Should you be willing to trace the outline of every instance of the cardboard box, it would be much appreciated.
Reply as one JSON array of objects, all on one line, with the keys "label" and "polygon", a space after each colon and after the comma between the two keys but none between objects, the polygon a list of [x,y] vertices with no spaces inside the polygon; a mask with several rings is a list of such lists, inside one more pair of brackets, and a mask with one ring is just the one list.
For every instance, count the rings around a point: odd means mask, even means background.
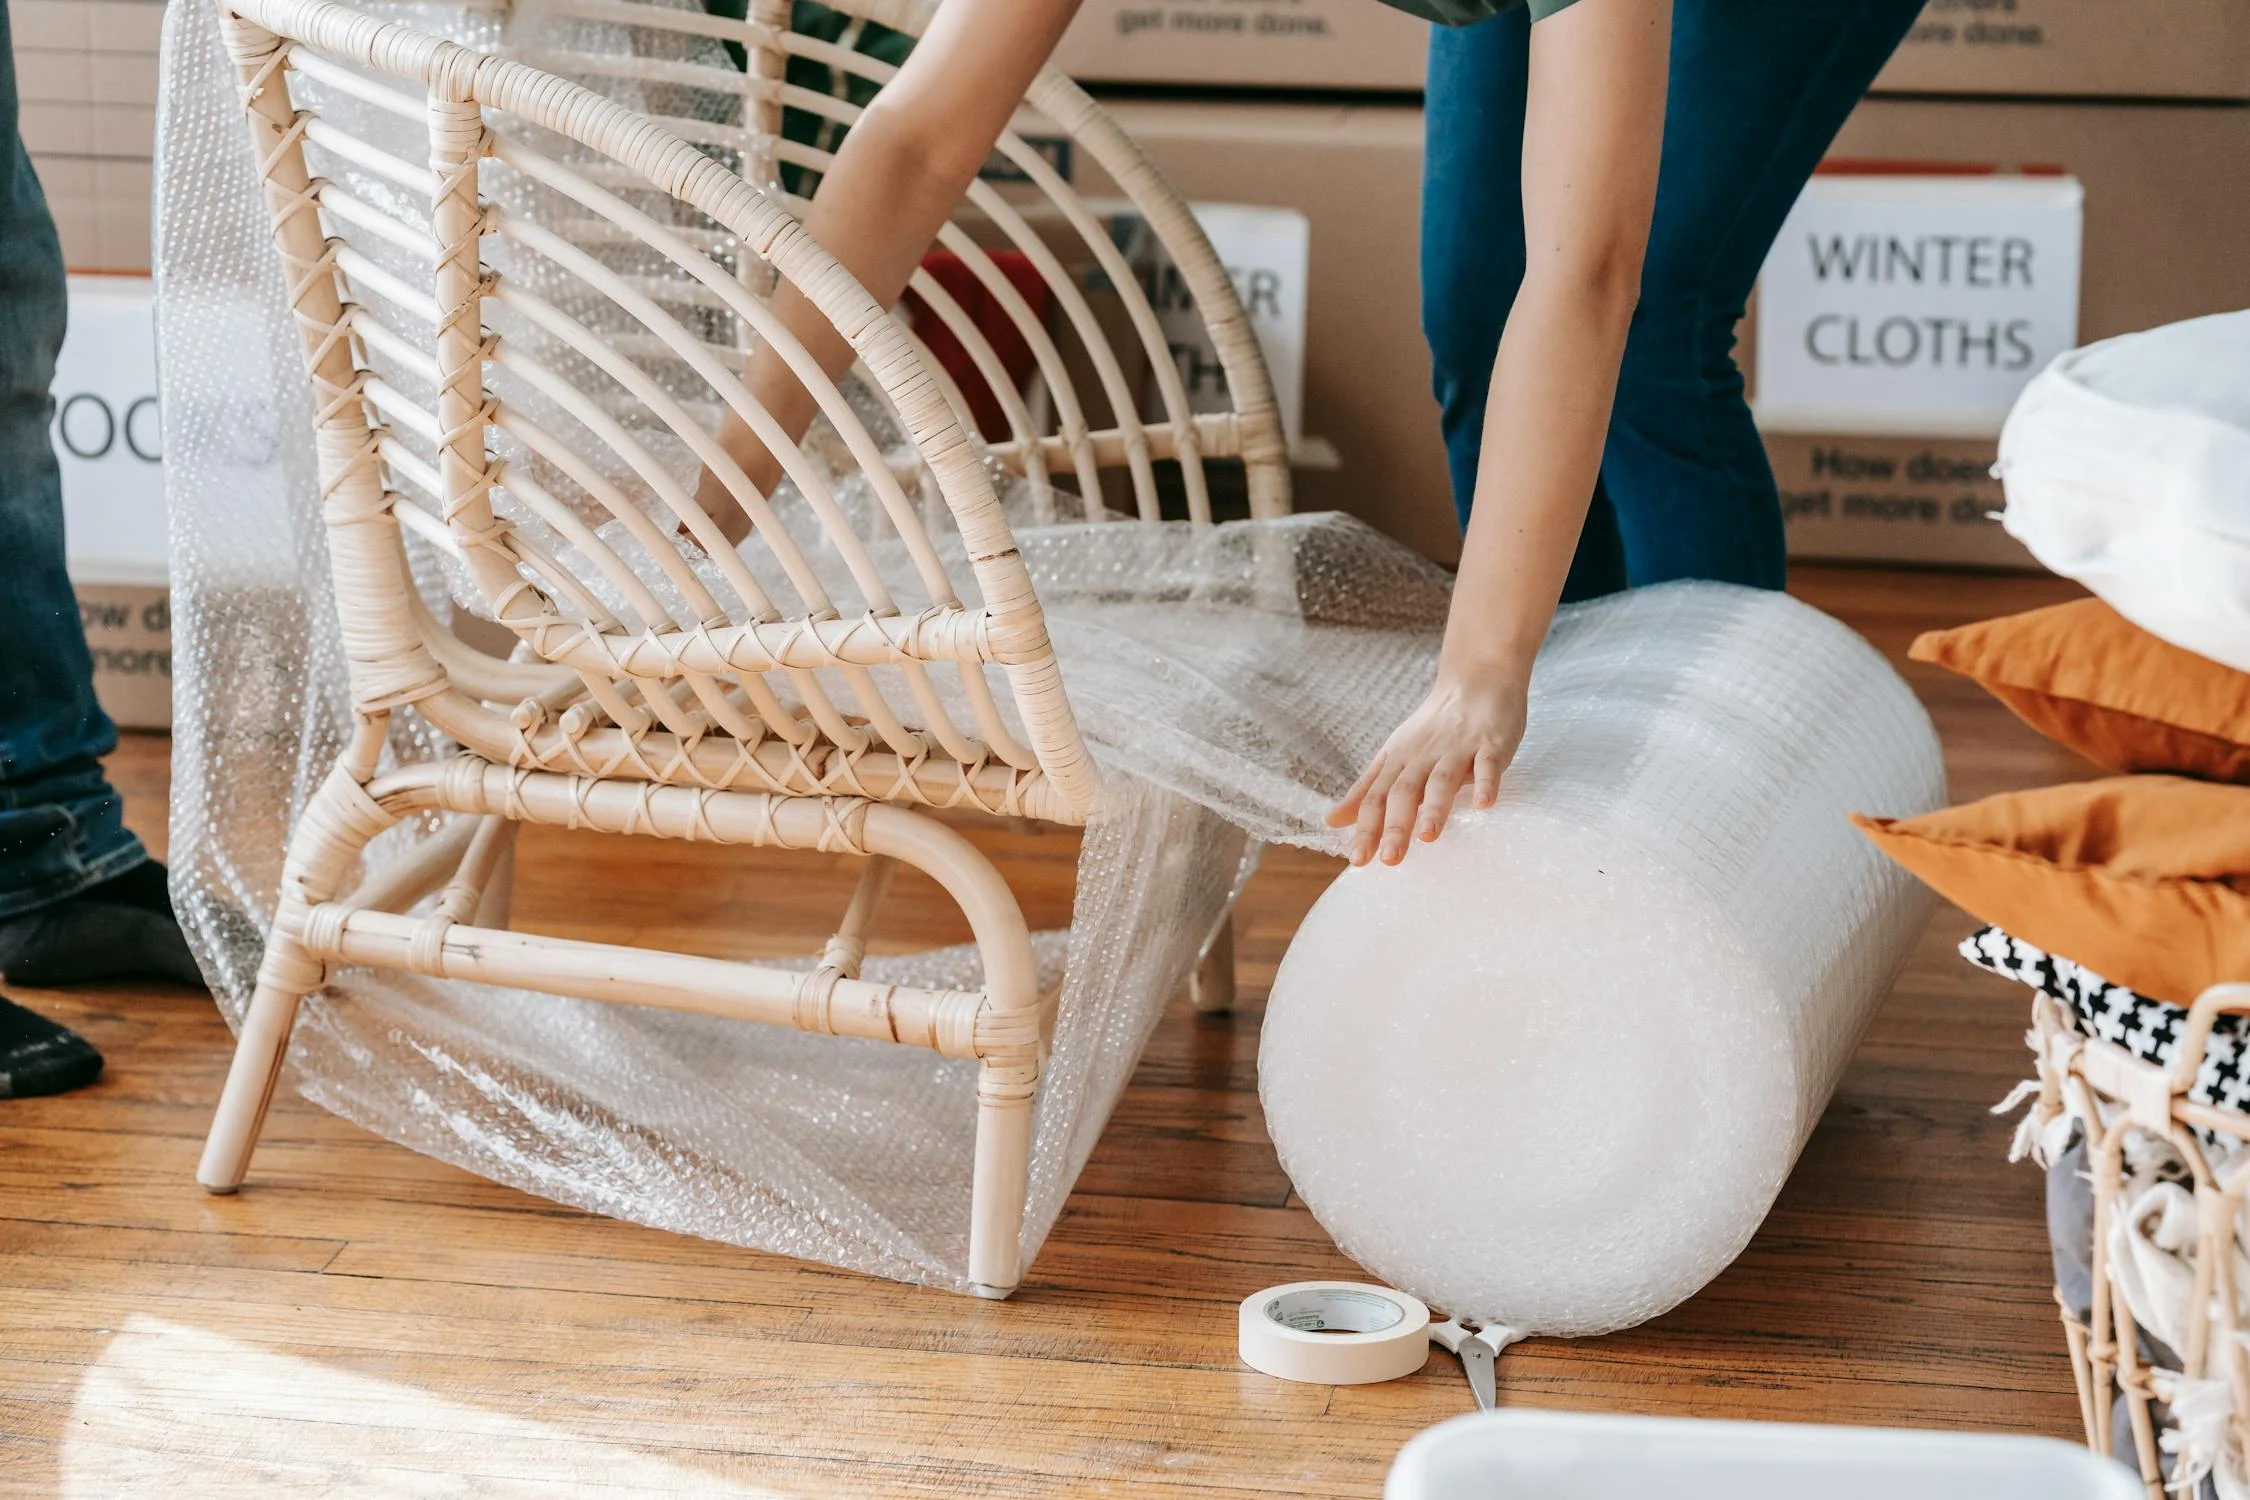
[{"label": "cardboard box", "polygon": [[66,263],[76,271],[145,272],[150,266],[151,182],[162,5],[151,0],[12,0],[11,23],[21,104],[21,132],[60,234]]},{"label": "cardboard box", "polygon": [[[2250,193],[2239,190],[2250,158],[2250,109],[2232,106],[1869,99],[1838,137],[1835,156],[1896,163],[2051,164],[2079,180],[2085,193],[2078,338],[2090,342],[2204,314],[2250,306]],[[1988,517],[2003,506],[2002,486],[1986,472],[1996,456],[1992,440],[1768,432],[1767,446],[1783,496],[1792,555],[1976,566],[2036,567],[2029,555]],[[1744,361],[1755,340],[1745,337],[1737,348]]]},{"label": "cardboard box", "polygon": [[1809,182],[1781,229],[1759,275],[1756,420],[1764,431],[1994,436],[2023,387],[2056,356],[2077,346],[2084,187],[2070,176],[1823,174]]},{"label": "cardboard box", "polygon": [[168,729],[172,722],[172,676],[168,585],[161,581],[111,582],[79,579],[74,573],[73,581],[92,662],[97,701],[121,729]]},{"label": "cardboard box", "polygon": [[[1875,83],[1877,92],[2084,97],[2250,99],[2250,7],[2237,0],[1932,0]],[[1086,82],[1419,92],[1425,77],[1428,26],[1370,0],[1087,0],[1054,58],[1061,71]]]},{"label": "cardboard box", "polygon": [[143,0],[16,0],[11,10],[15,65],[21,103],[20,129],[27,149],[34,153],[149,159],[153,152],[162,5]]},{"label": "cardboard box", "polygon": [[2030,554],[2003,530],[1996,518],[2004,503],[2002,487],[1990,472],[1997,453],[1995,440],[1853,435],[1825,436],[1770,432],[1764,438],[1779,490],[1791,557],[1816,559],[1873,560],[1947,566],[2037,570]]},{"label": "cardboard box", "polygon": [[2250,99],[2250,7],[2239,0],[1932,0],[1875,83],[1877,91],[2159,98]]},{"label": "cardboard box", "polygon": [[[1099,430],[1119,421],[1102,371],[1111,364],[1140,420],[1161,424],[1167,409],[1157,371],[1169,365],[1192,412],[1231,411],[1234,404],[1219,357],[1184,279],[1133,204],[1099,196],[1086,200],[1098,242],[1112,251],[1155,315],[1157,342],[1151,351],[1111,270],[1073,223],[1050,203],[1003,188],[1030,232],[1044,242],[1093,319],[1095,343],[1109,358],[1098,361],[1062,296],[1044,297],[1045,327],[1085,422]],[[1266,359],[1293,468],[1327,468],[1334,460],[1327,443],[1303,440],[1304,300],[1309,224],[1295,209],[1199,203],[1191,205],[1240,295]],[[924,271],[953,278],[955,299],[981,327],[1003,363],[1016,372],[1033,425],[1052,431],[1057,404],[1052,386],[1031,377],[1037,358],[1014,333],[1009,319],[965,280],[947,253]],[[1006,418],[974,363],[920,296],[908,296],[910,324],[951,376],[987,437],[1006,435]],[[1248,515],[1250,498],[1241,468],[1225,462],[1205,470],[1212,516],[1222,520]],[[1002,226],[973,213],[956,222],[1008,272],[1019,249]],[[1174,461],[1158,460],[1154,466],[1159,505],[1166,516],[1190,513],[1185,484]],[[1130,511],[1137,499],[1126,476],[1116,471],[1103,484],[1106,504]],[[1050,474],[1062,491],[1079,489],[1067,462]],[[1064,164],[1070,153],[1056,151],[1050,158]]]},{"label": "cardboard box", "polygon": [[119,159],[35,154],[32,161],[60,236],[65,262],[74,272],[145,273],[150,269],[152,250],[152,163],[144,159]]},{"label": "cardboard box", "polygon": [[2206,313],[2250,307],[2250,108],[2237,105],[2107,104],[1876,99],[1865,100],[1840,133],[1831,158],[1901,164],[1938,163],[2056,168],[2077,179],[2085,188],[2079,336],[2085,343]]},{"label": "cardboard box", "polygon": [[[1419,111],[1406,107],[1113,101],[1112,110],[1190,198],[1297,208],[1311,221],[1304,431],[1333,440],[1344,461],[1337,473],[1298,474],[1300,505],[1349,510],[1431,556],[1451,561],[1459,547],[1419,319],[1418,242],[1421,129]],[[2057,167],[2084,185],[2079,338],[2088,341],[2250,303],[2250,192],[2229,191],[2250,164],[2250,109],[2236,106],[1869,99],[1838,139],[1835,156],[1865,161]],[[1978,475],[1991,463],[1991,442],[1915,435],[1854,439],[1845,452],[1892,462],[1889,477],[1815,470],[1823,435],[1776,436],[1769,443],[1783,491],[1795,494],[1791,547],[1800,555],[1993,565],[2025,564],[2026,555],[1982,516],[2000,505],[1998,484]],[[1094,196],[1114,191],[1089,162],[1075,163],[1080,190]],[[1830,490],[1828,514],[1809,498]]]},{"label": "cardboard box", "polygon": [[[1239,294],[1265,356],[1283,428],[1294,449],[1302,439],[1306,283],[1309,225],[1304,215],[1292,209],[1198,202],[1190,205]],[[1232,410],[1221,364],[1184,279],[1131,202],[1097,197],[1085,202],[1102,237],[1129,270],[1154,313],[1192,412]],[[1140,414],[1151,417],[1163,409],[1142,337],[1109,272],[1073,223],[1043,199],[1025,196],[1013,204],[1031,231],[1052,251],[1099,327],[1101,344],[1115,357]],[[1101,426],[1115,423],[1099,372],[1074,321],[1057,298],[1047,308],[1046,326],[1089,422]],[[1013,254],[1014,244],[1000,227],[978,214],[961,221],[971,238],[990,252]],[[957,367],[962,357],[953,355],[947,367],[973,403],[982,389],[982,379]],[[942,349],[937,316],[916,311],[913,325],[935,351]]]},{"label": "cardboard box", "polygon": [[1429,24],[1371,0],[1086,0],[1052,58],[1057,69],[1082,82],[1410,92],[1424,88]]},{"label": "cardboard box", "polygon": [[67,548],[74,577],[132,581],[163,580],[169,556],[150,281],[145,277],[71,276],[66,336],[58,356],[51,390],[57,407],[51,431],[61,475]]},{"label": "cardboard box", "polygon": [[145,278],[72,276],[69,289],[68,332],[57,362],[53,391],[57,410],[51,432],[61,473],[68,565],[93,659],[96,696],[120,727],[160,729],[171,722],[171,673],[167,526],[162,477],[162,435],[157,410],[153,317],[149,283]]},{"label": "cardboard box", "polygon": [[9,10],[13,45],[20,61],[26,51],[54,50],[154,55],[160,51],[164,7],[160,0],[11,0]]},{"label": "cardboard box", "polygon": [[[1295,208],[1309,220],[1302,432],[1334,444],[1341,466],[1329,472],[1299,470],[1294,479],[1300,509],[1345,509],[1434,558],[1456,558],[1459,542],[1419,314],[1418,237],[1422,144],[1422,112],[1414,107],[1111,101],[1108,107],[1190,201]],[[1074,184],[1088,197],[1110,197],[1116,188],[1082,152],[1074,162]]]}]

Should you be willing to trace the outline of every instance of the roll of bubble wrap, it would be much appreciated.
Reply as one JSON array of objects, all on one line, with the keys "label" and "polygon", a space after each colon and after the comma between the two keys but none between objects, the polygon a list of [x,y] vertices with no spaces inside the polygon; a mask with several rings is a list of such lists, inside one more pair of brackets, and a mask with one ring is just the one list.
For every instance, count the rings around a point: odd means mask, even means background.
[{"label": "roll of bubble wrap", "polygon": [[1928,898],[1847,826],[1849,810],[1922,813],[1945,800],[1933,728],[1910,690],[1867,644],[1842,625],[1787,597],[1711,584],[1672,584],[1563,612],[1535,670],[1529,731],[1493,810],[1463,813],[1435,845],[1415,845],[1403,864],[1344,873],[1301,926],[1272,988],[1260,1056],[1261,1097],[1284,1167],[1322,1225],[1369,1271],[1446,1311],[1527,1332],[1583,1336],[1644,1321],[1693,1294],[1740,1252],[1766,1213],[1925,919]]}]

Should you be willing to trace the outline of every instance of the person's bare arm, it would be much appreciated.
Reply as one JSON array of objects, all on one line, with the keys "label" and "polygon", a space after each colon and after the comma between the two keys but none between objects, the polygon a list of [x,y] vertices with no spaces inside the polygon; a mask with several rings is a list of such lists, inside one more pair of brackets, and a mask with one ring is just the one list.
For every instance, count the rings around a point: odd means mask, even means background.
[{"label": "person's bare arm", "polygon": [[[898,73],[852,126],[805,219],[808,230],[883,306],[893,304],[990,153],[1030,84],[1074,15],[1079,0],[946,0]],[[745,380],[751,393],[794,439],[803,436],[817,405],[779,356],[762,347],[753,357]],[[849,367],[854,356],[848,344],[795,288],[784,283],[774,298],[775,312],[833,379]],[[779,465],[758,439],[730,413],[719,440],[760,491],[769,491],[780,477]],[[704,472],[696,498],[733,542],[747,534],[749,519],[714,475]]]},{"label": "person's bare arm", "polygon": [[1655,196],[1668,68],[1671,0],[1581,0],[1532,28],[1522,183],[1528,268],[1503,332],[1490,389],[1474,501],[1434,687],[1328,818],[1332,827],[1351,827],[1352,862],[1400,862],[1412,837],[1436,839],[1464,785],[1473,784],[1476,806],[1490,806],[1523,734],[1531,664],[1554,613],[1596,483],[1628,324],[1635,306]]}]

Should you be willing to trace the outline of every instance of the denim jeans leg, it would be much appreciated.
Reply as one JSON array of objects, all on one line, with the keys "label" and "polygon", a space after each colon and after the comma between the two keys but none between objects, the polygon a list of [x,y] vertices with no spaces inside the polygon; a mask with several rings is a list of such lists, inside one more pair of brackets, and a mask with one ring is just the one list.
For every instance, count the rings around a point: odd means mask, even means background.
[{"label": "denim jeans leg", "polygon": [[1706,578],[1777,589],[1786,581],[1785,541],[1776,487],[1733,354],[1735,326],[1780,225],[1833,139],[1917,14],[1923,0],[1681,0],[1675,10],[1670,85],[1657,199],[1640,301],[1629,336],[1603,464],[1604,486],[1614,504],[1633,586],[1680,578]]},{"label": "denim jeans leg", "polygon": [[[1504,325],[1525,272],[1525,244],[1520,182],[1530,23],[1521,10],[1466,28],[1433,27],[1427,86],[1425,173],[1422,207],[1421,265],[1423,318],[1457,514],[1466,528],[1472,505],[1490,380]],[[1563,596],[1567,601],[1615,591],[1626,586],[1624,554],[1608,499],[1597,487]]]},{"label": "denim jeans leg", "polygon": [[122,822],[122,803],[105,778],[99,759],[116,745],[116,730],[94,698],[90,657],[66,567],[59,472],[49,439],[52,373],[64,330],[66,286],[57,234],[20,138],[12,49],[5,9],[0,7],[0,560],[0,627],[9,645],[0,655],[0,919],[49,904],[130,869],[148,856]]}]

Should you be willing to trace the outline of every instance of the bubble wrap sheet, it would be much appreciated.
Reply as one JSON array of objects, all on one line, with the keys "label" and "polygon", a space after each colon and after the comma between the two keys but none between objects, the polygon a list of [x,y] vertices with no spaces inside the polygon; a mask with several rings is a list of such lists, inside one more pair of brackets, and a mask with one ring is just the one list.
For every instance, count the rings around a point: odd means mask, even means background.
[{"label": "bubble wrap sheet", "polygon": [[[1108,775],[1083,843],[1072,928],[1035,939],[1045,979],[1063,974],[1057,1029],[1039,1099],[1023,1252],[1028,1263],[1054,1221],[1159,1015],[1225,911],[1261,840],[1326,838],[1317,820],[1427,683],[1446,596],[1443,575],[1354,522],[1310,517],[1229,527],[1079,525],[1021,532],[1083,730]],[[974,1065],[914,1049],[347,967],[303,1006],[285,1076],[307,1098],[392,1140],[526,1191],[620,1218],[901,1279],[965,1289],[974,1120]],[[158,215],[159,356],[167,406],[177,689],[172,849],[175,900],[221,1008],[237,1025],[250,997],[291,823],[345,742],[350,703],[318,504],[308,391],[230,74],[208,3],[180,0],[167,16]],[[966,986],[979,982],[973,949],[868,961],[868,979]],[[493,13],[397,5],[370,8],[475,45],[506,48]],[[410,540],[422,593],[440,615],[471,597],[440,555]],[[442,756],[451,748],[409,712],[394,719],[393,762]],[[437,831],[432,819],[385,834],[367,853],[372,873]],[[396,204],[404,195],[362,177],[352,190]]]},{"label": "bubble wrap sheet", "polygon": [[1403,867],[1347,872],[1303,922],[1269,999],[1259,1070],[1267,1122],[1294,1185],[1347,1254],[1437,1307],[1527,1333],[1587,1335],[1643,1321],[1692,1294],[1738,1254],[1764,1217],[1927,916],[1929,895],[1847,825],[1853,809],[1933,810],[1946,792],[1932,725],[1907,685],[1851,630],[1788,597],[1708,584],[1666,584],[1561,616],[1538,663],[1528,733],[1493,810],[1463,814],[1437,845],[1413,851]]}]

